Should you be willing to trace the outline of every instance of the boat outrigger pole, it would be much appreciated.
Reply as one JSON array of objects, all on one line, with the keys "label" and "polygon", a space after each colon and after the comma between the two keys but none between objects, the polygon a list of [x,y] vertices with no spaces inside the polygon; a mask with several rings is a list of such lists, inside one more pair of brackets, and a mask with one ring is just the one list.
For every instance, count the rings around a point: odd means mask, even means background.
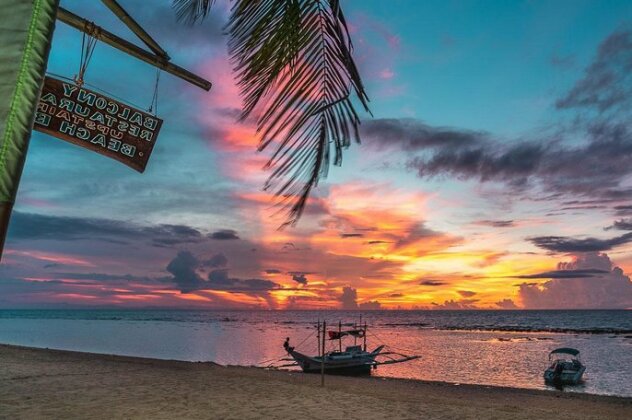
[{"label": "boat outrigger pole", "polygon": [[366,351],[367,351],[367,325],[365,320],[365,322],[363,332],[363,350]]}]

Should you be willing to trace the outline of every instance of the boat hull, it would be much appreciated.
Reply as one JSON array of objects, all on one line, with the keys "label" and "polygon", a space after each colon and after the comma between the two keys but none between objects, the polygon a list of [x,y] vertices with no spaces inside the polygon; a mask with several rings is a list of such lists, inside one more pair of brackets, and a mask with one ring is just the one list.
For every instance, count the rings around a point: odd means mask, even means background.
[{"label": "boat hull", "polygon": [[558,374],[552,369],[547,369],[543,375],[546,382],[552,383],[567,384],[578,384],[582,379],[583,374],[585,370],[584,365],[577,370],[565,370]]},{"label": "boat hull", "polygon": [[[325,373],[329,374],[352,375],[365,375],[369,374],[374,366],[376,366],[375,357],[380,353],[379,352],[365,353],[351,357],[341,358],[337,358],[329,356],[325,356],[324,369]],[[295,351],[290,352],[290,354],[305,373],[320,373],[322,368],[322,359],[319,357],[311,357]]]}]

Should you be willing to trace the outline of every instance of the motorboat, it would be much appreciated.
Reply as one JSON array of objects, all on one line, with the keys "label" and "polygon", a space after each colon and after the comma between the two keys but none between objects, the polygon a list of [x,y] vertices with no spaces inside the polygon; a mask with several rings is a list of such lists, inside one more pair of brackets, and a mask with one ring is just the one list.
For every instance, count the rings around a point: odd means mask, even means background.
[{"label": "motorboat", "polygon": [[551,351],[549,355],[549,360],[550,366],[544,371],[544,378],[546,382],[557,384],[578,384],[581,380],[586,368],[582,363],[579,356],[580,351],[573,348],[563,347]]}]

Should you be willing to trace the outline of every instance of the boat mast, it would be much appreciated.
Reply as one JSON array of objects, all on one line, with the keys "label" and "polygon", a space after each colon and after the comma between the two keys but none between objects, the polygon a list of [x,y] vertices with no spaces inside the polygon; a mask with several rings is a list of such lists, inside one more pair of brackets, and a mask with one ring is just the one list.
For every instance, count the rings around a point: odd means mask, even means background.
[{"label": "boat mast", "polygon": [[320,353],[321,349],[320,330],[320,319],[318,320],[317,329],[317,341],[318,355],[320,358],[321,354]]},{"label": "boat mast", "polygon": [[342,352],[342,343],[341,326],[341,321],[339,321],[339,352]]},{"label": "boat mast", "polygon": [[367,349],[367,340],[366,336],[367,332],[367,325],[365,320],[364,329],[363,337],[364,343],[364,351],[368,350]]}]

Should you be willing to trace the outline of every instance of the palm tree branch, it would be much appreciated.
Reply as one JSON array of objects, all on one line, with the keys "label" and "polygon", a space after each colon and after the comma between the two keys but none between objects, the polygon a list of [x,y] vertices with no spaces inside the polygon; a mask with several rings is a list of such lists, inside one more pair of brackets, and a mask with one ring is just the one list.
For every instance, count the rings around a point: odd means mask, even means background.
[{"label": "palm tree branch", "polygon": [[205,18],[208,14],[215,0],[172,0],[172,6],[176,13],[177,19],[188,24],[194,24]]}]

